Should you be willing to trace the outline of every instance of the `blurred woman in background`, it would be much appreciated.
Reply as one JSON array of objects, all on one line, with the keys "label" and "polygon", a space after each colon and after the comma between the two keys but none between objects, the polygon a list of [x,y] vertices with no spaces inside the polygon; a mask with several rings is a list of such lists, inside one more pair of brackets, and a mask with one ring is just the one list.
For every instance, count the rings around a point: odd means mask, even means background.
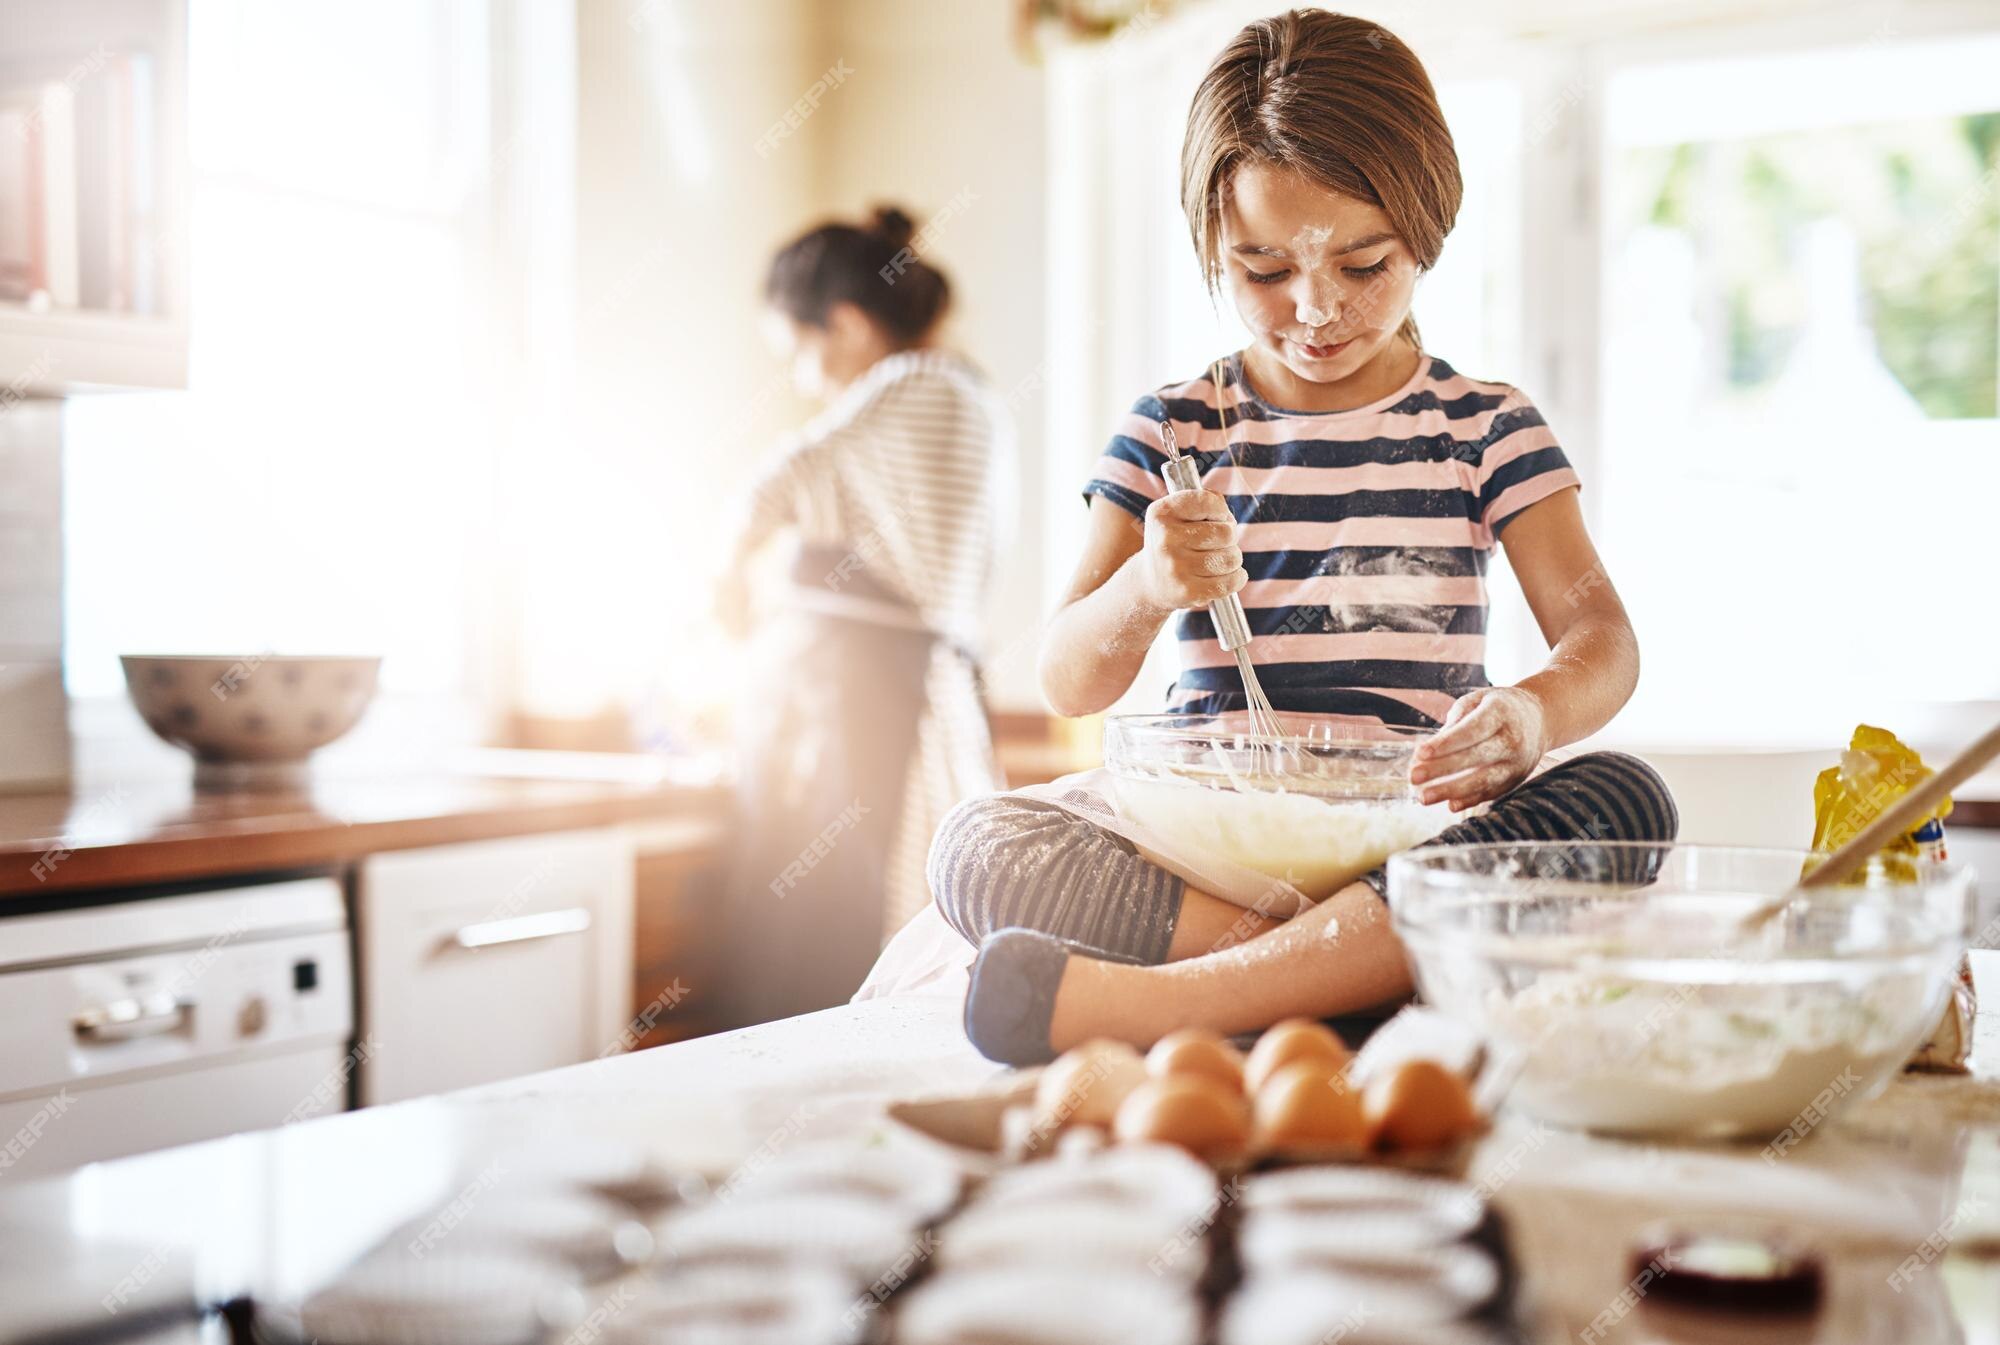
[{"label": "blurred woman in background", "polygon": [[[946,277],[914,252],[912,219],[900,209],[880,208],[867,223],[815,227],[777,252],[764,287],[774,345],[790,362],[797,390],[825,406],[757,480],[724,558],[717,614],[739,636],[764,616],[741,730],[738,828],[729,883],[729,997],[738,1021],[759,1021],[843,1003],[860,983],[887,935],[928,904],[923,861],[936,824],[955,803],[994,789],[997,781],[978,668],[981,621],[995,558],[999,500],[1012,483],[1012,436],[1004,408],[971,363],[937,343],[951,293]],[[761,613],[745,576],[754,553],[781,534],[796,543],[788,587]]]}]

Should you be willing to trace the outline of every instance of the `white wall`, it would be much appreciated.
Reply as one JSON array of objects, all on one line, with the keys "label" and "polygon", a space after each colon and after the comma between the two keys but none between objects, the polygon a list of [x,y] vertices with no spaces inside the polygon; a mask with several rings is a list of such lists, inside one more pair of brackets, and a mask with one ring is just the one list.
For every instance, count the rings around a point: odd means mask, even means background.
[{"label": "white wall", "polygon": [[990,694],[1000,709],[1042,709],[1034,675],[1036,636],[1045,617],[1040,546],[1044,471],[1046,212],[1042,69],[1020,60],[1010,45],[1011,6],[999,3],[937,3],[933,0],[844,0],[826,6],[830,27],[827,50],[855,72],[827,107],[828,137],[823,204],[834,213],[856,213],[881,200],[902,204],[919,222],[944,211],[926,253],[951,276],[957,298],[949,339],[985,369],[1010,405],[1019,439],[1018,525],[1004,556],[988,624]]},{"label": "white wall", "polygon": [[0,386],[14,395],[0,398],[0,745],[0,791],[64,784],[71,768],[62,673],[61,405],[58,401],[21,397],[8,383]]},{"label": "white wall", "polygon": [[541,482],[548,543],[523,576],[522,627],[529,636],[522,690],[531,710],[585,714],[643,693],[657,670],[671,667],[685,630],[706,603],[702,574],[728,501],[743,489],[776,432],[800,415],[759,335],[761,283],[770,252],[821,208],[826,119],[817,116],[766,154],[757,143],[826,66],[820,5],[804,0],[708,5],[682,0],[578,0],[576,367],[573,423],[546,446],[549,470]]}]

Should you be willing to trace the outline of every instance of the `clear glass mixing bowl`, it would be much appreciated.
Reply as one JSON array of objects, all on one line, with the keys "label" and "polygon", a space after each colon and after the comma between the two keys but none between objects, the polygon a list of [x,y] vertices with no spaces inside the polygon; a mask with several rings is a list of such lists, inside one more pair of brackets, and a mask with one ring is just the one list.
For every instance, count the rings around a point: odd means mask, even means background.
[{"label": "clear glass mixing bowl", "polygon": [[1970,923],[1972,875],[1963,865],[1871,863],[1859,883],[1802,893],[1762,927],[1746,928],[1745,917],[1794,886],[1813,854],[1799,850],[1587,841],[1441,846],[1395,855],[1388,865],[1392,917],[1424,999],[1483,1033],[1502,1067],[1516,1071],[1510,1102],[1544,1121],[1598,1131],[1692,1137],[1803,1135],[1847,1101],[1878,1092],[1938,1024]]},{"label": "clear glass mixing bowl", "polygon": [[1407,778],[1412,755],[1431,731],[1390,727],[1342,716],[1281,712],[1276,717],[1283,736],[1277,740],[1253,738],[1245,713],[1216,715],[1124,715],[1107,719],[1103,752],[1121,811],[1134,821],[1196,853],[1218,854],[1257,872],[1289,883],[1315,901],[1380,864],[1387,855],[1435,836],[1453,818],[1447,807],[1421,805]]}]

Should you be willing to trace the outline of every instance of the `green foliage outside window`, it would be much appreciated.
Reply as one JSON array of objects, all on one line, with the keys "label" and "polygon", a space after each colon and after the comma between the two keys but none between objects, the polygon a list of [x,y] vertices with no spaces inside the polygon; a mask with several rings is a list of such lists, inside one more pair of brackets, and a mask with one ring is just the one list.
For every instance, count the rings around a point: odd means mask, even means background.
[{"label": "green foliage outside window", "polygon": [[1793,253],[1803,227],[1830,216],[1844,221],[1859,240],[1863,310],[1883,362],[1931,419],[1990,418],[2000,414],[2000,133],[2000,112],[1625,150],[1620,157],[1615,221],[1621,232],[1645,223],[1681,230],[1694,239],[1702,327],[1725,334],[1717,375],[1734,391],[1752,395],[1780,372],[1800,333],[1808,299]]}]

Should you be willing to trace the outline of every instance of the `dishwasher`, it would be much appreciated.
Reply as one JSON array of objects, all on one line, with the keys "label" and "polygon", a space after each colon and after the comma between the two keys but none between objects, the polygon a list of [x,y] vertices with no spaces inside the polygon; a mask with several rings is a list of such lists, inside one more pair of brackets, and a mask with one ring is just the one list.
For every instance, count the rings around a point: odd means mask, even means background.
[{"label": "dishwasher", "polygon": [[350,1053],[354,1019],[350,945],[342,888],[332,877],[314,876],[101,904],[51,913],[0,918],[0,1181],[62,1171],[85,1163],[256,1129],[346,1108],[358,1047]]}]

